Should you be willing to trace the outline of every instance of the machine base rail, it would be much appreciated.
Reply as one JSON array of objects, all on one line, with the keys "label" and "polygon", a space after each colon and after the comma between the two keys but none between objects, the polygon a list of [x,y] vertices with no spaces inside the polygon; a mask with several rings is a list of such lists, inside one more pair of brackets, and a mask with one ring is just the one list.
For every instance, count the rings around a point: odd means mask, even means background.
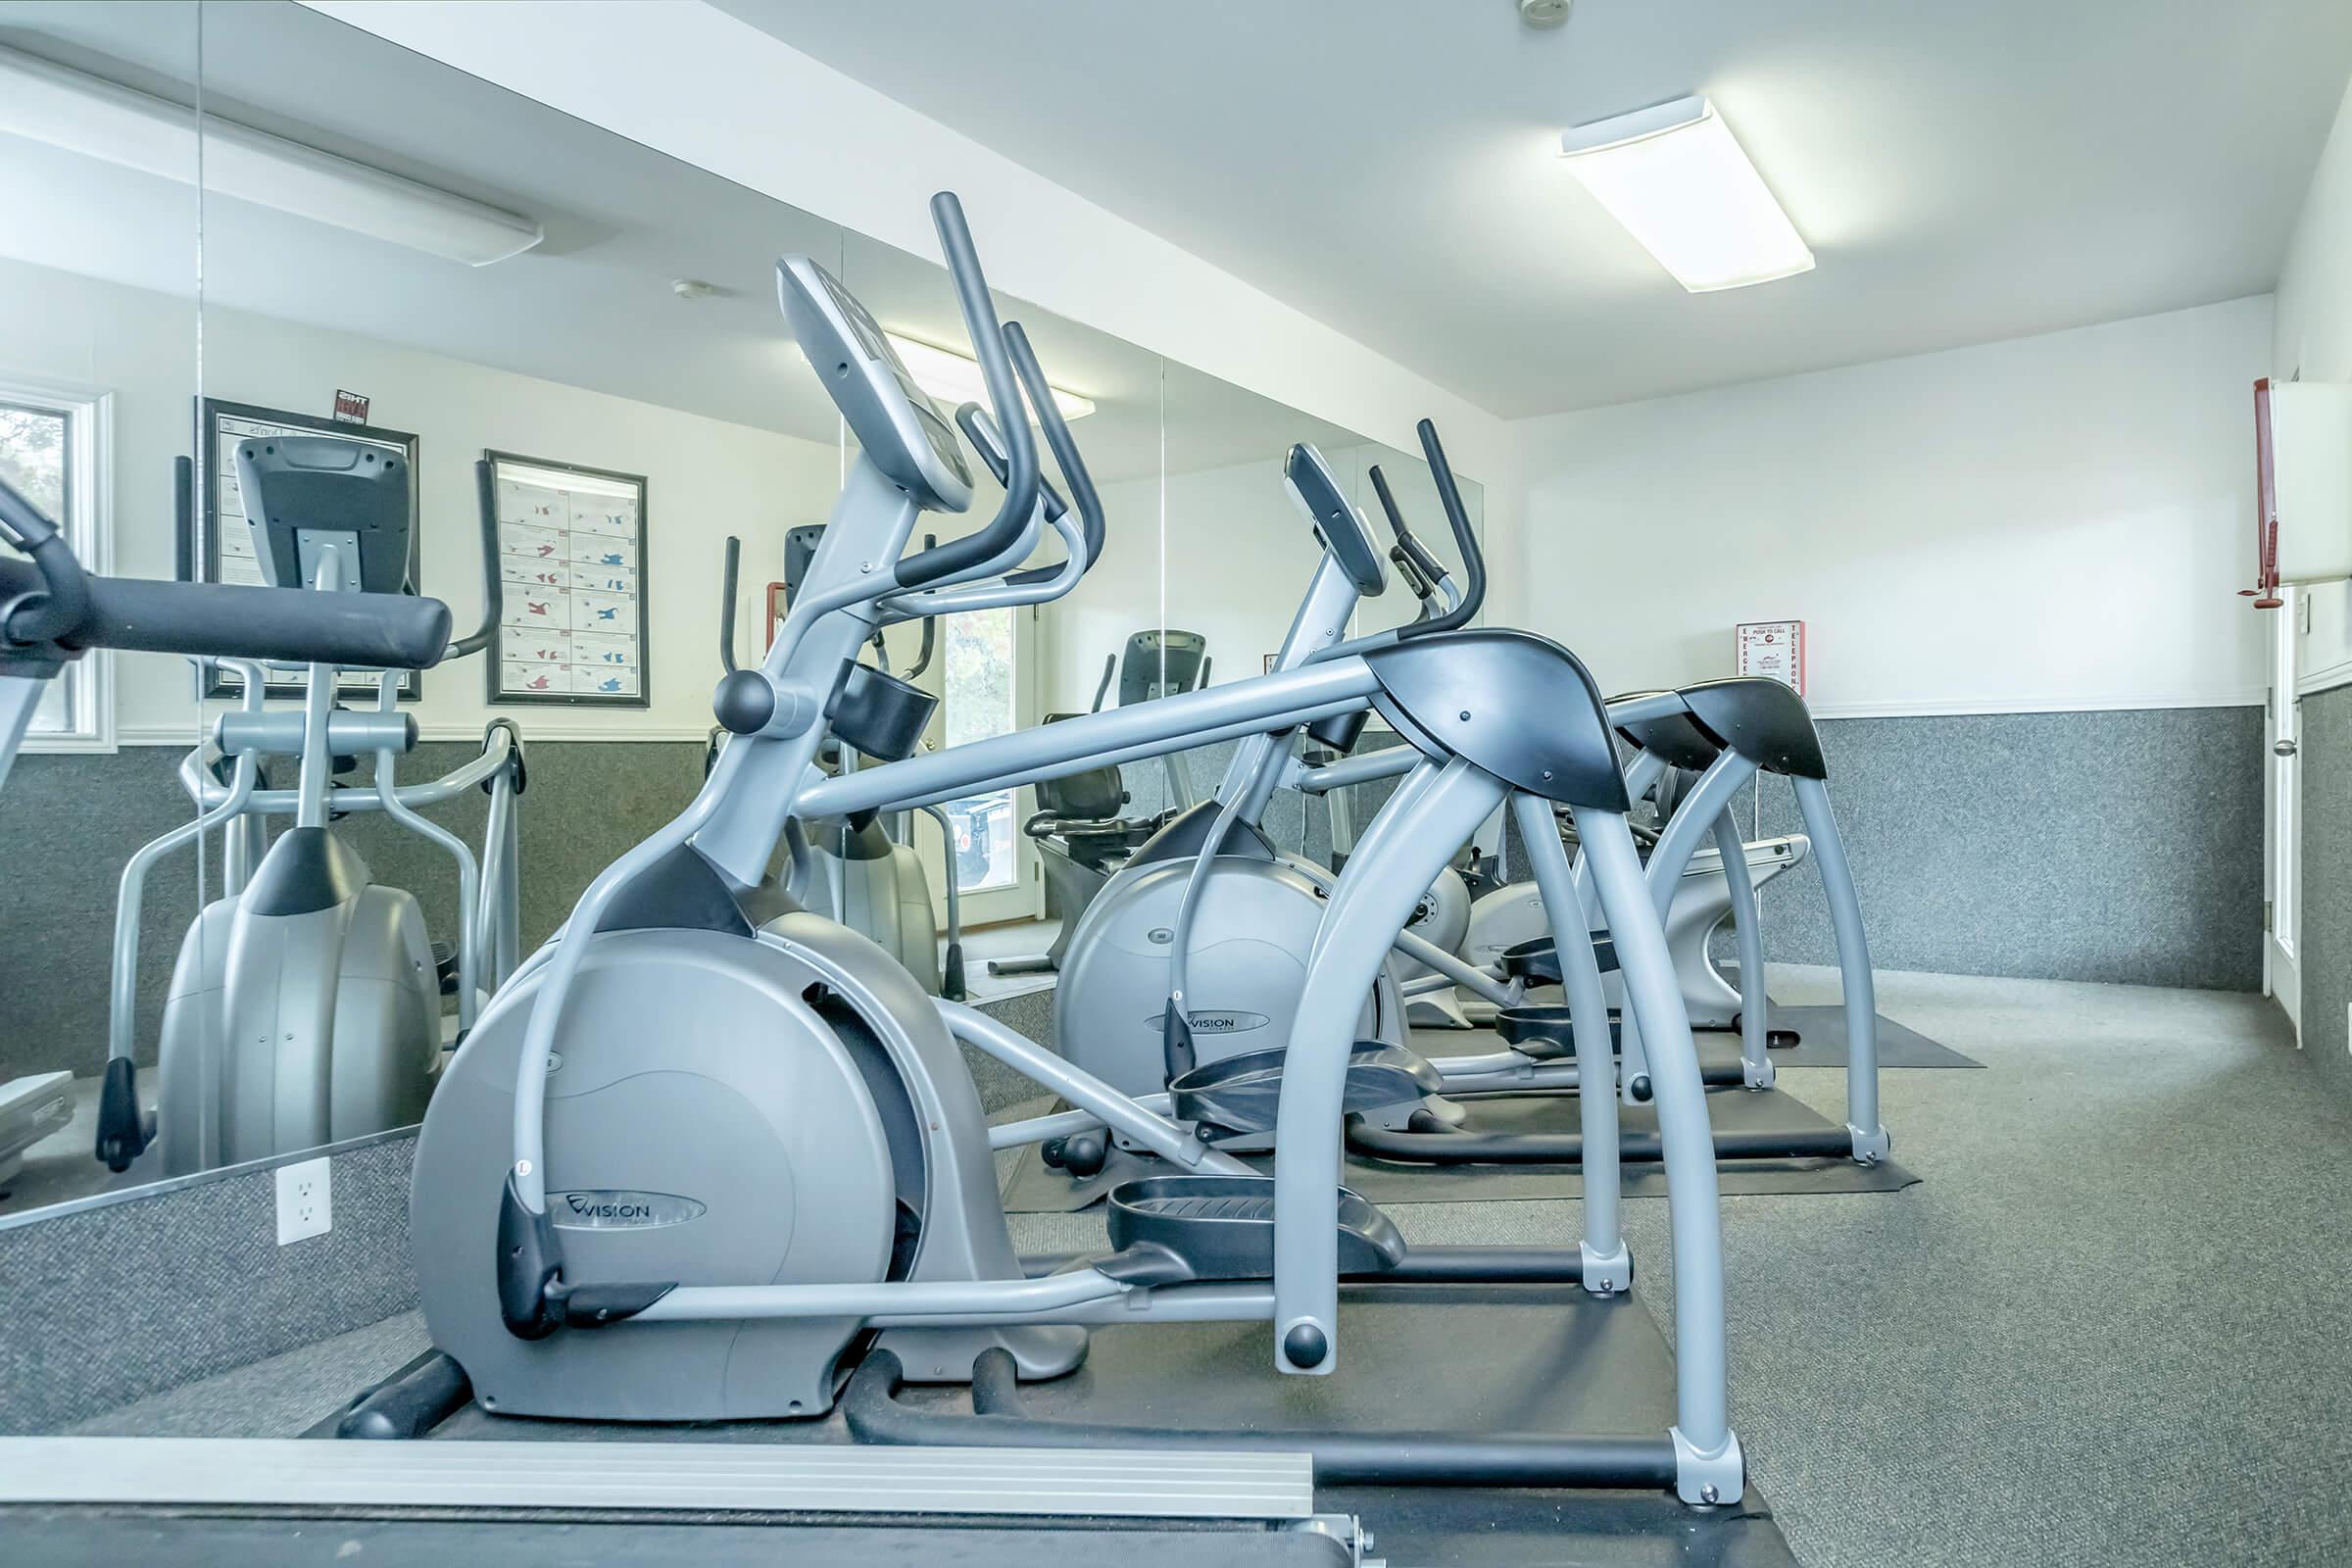
[{"label": "machine base rail", "polygon": [[[1356,1115],[1347,1121],[1347,1148],[1354,1154],[1404,1163],[1575,1165],[1583,1162],[1583,1138],[1577,1134],[1556,1134],[1397,1131],[1381,1128]],[[1712,1140],[1717,1160],[1824,1157],[1854,1159],[1854,1136],[1844,1127],[1782,1131],[1716,1131]],[[1620,1137],[1619,1157],[1623,1163],[1656,1163],[1664,1157],[1660,1138],[1652,1132],[1627,1132]]]},{"label": "machine base rail", "polygon": [[877,1349],[860,1362],[839,1403],[848,1424],[860,1443],[897,1446],[1009,1446],[1093,1449],[1133,1444],[1158,1451],[1308,1453],[1320,1485],[1633,1489],[1671,1491],[1676,1483],[1676,1449],[1667,1435],[1615,1437],[1407,1431],[1381,1433],[1295,1430],[1261,1431],[1162,1429],[1034,1417],[1023,1406],[1010,1353],[991,1348],[975,1361],[971,1413],[922,1411],[897,1401],[903,1369],[896,1355]]}]

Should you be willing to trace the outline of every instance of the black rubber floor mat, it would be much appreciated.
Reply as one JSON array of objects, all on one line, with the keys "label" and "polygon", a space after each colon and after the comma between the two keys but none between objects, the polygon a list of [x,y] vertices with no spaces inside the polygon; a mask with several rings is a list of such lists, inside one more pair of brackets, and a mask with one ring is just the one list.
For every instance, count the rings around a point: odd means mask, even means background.
[{"label": "black rubber floor mat", "polygon": [[[1769,1010],[1770,1028],[1797,1033],[1797,1045],[1771,1050],[1772,1060],[1783,1066],[1844,1068],[1848,1063],[1846,1028],[1842,1006],[1836,1004],[1792,1005],[1772,1002]],[[1877,1043],[1881,1069],[1948,1068],[1983,1068],[1985,1064],[1951,1049],[1882,1013],[1877,1016]],[[1722,1038],[1737,1041],[1737,1035],[1702,1034],[1701,1041]]]},{"label": "black rubber floor mat", "polygon": [[[1370,1159],[1349,1152],[1342,1169],[1346,1185],[1377,1204],[1562,1199],[1582,1196],[1581,1169],[1565,1165],[1425,1165]],[[1893,1160],[1866,1168],[1848,1159],[1813,1158],[1726,1161],[1718,1174],[1725,1195],[1778,1195],[1894,1192],[1921,1179]],[[1004,1207],[1009,1212],[1076,1212],[1098,1201],[1116,1181],[1164,1169],[1156,1159],[1118,1153],[1092,1179],[1078,1180],[1043,1164],[1033,1147],[1023,1150],[1004,1190]],[[1834,1125],[1806,1104],[1778,1090],[1753,1093],[1737,1088],[1712,1091],[1708,1098],[1711,1122],[1718,1129],[1811,1130]],[[1464,1101],[1480,1129],[1503,1132],[1575,1132],[1579,1124],[1576,1099],[1562,1095]],[[1665,1197],[1666,1182],[1659,1166],[1628,1163],[1623,1169],[1623,1194],[1629,1198]],[[1622,1130],[1655,1133],[1655,1115],[1645,1106],[1620,1106]],[[1272,1169],[1271,1156],[1250,1160],[1263,1171]]]},{"label": "black rubber floor mat", "polygon": [[[1664,1430],[1675,1417],[1674,1354],[1645,1308],[1630,1296],[1598,1300],[1572,1285],[1400,1286],[1348,1286],[1339,1323],[1339,1365],[1330,1377],[1285,1377],[1273,1372],[1269,1327],[1263,1323],[1167,1323],[1098,1330],[1085,1364],[1069,1377],[1022,1386],[1023,1402],[1032,1416],[1135,1426],[1141,1446],[1153,1427],[1276,1433],[1295,1428],[1633,1435]],[[1319,1488],[1317,1505],[1354,1514],[1377,1536],[1376,1550],[1391,1562],[1479,1568],[1506,1565],[1708,1564],[1723,1568],[1794,1568],[1795,1559],[1753,1484],[1739,1505],[1693,1510],[1662,1493],[1435,1488]],[[469,1405],[441,1426],[435,1438],[578,1441],[839,1442],[842,1421],[637,1426],[500,1418]],[[953,1415],[970,1412],[968,1393],[957,1386],[904,1389],[901,1402]],[[1771,1433],[1740,1434],[1750,1455],[1772,1441]]]}]

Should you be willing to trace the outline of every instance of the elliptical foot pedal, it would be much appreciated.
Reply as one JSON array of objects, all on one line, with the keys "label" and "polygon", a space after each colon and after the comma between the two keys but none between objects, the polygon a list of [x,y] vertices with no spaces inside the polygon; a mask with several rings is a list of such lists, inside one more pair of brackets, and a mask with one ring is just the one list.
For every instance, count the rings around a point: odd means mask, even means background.
[{"label": "elliptical foot pedal", "polygon": [[1564,1005],[1527,1005],[1500,1009],[1495,1018],[1495,1031],[1516,1053],[1535,1060],[1557,1060],[1574,1055],[1573,1021],[1570,1008]]},{"label": "elliptical foot pedal", "polygon": [[[1286,1048],[1273,1047],[1200,1063],[1169,1080],[1172,1111],[1177,1120],[1199,1124],[1204,1132],[1222,1136],[1271,1132],[1278,1114]],[[1352,1046],[1347,1072],[1343,1107],[1346,1112],[1376,1110],[1442,1093],[1445,1081],[1429,1061],[1404,1048],[1372,1040]]]},{"label": "elliptical foot pedal", "polygon": [[[1272,1176],[1185,1175],[1147,1176],[1119,1184],[1108,1194],[1107,1232],[1114,1253],[1095,1265],[1113,1278],[1153,1285],[1205,1281],[1271,1279],[1274,1270],[1275,1180]],[[1391,1218],[1367,1200],[1343,1186],[1338,1191],[1339,1265],[1342,1274],[1378,1274],[1403,1263],[1407,1246]]]}]

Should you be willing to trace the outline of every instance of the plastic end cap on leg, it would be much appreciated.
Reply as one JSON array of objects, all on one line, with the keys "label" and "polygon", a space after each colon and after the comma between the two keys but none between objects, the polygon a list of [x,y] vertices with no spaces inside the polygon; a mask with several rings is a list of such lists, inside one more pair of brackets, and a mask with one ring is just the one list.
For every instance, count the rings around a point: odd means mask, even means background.
[{"label": "plastic end cap on leg", "polygon": [[1322,1365],[1331,1351],[1328,1337],[1320,1327],[1311,1323],[1301,1322],[1289,1329],[1283,1339],[1284,1355],[1292,1366],[1302,1369],[1312,1369]]}]

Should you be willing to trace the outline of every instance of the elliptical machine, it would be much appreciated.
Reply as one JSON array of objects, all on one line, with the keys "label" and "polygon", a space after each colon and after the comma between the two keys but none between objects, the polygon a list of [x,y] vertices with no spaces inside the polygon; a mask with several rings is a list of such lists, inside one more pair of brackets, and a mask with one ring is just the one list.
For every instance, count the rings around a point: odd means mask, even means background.
[{"label": "elliptical machine", "polygon": [[[1081,917],[1113,873],[1164,824],[1192,805],[1183,782],[1181,754],[1161,758],[1169,805],[1142,818],[1120,814],[1132,801],[1120,767],[1100,768],[1033,785],[1038,810],[1023,822],[1022,832],[1035,842],[1048,886],[1060,916],[1059,929],[1044,954],[987,961],[991,976],[1058,972]],[[1206,686],[1212,665],[1201,634],[1177,630],[1148,630],[1131,633],[1119,654],[1108,656],[1089,711],[1100,712],[1116,678],[1121,707]],[[1058,711],[1045,715],[1048,724],[1076,715]]]},{"label": "elliptical machine", "polygon": [[[348,663],[309,662],[301,710],[268,709],[268,680],[282,664],[220,658],[241,677],[242,699],[178,771],[200,813],[141,847],[121,874],[112,970],[109,1057],[100,1102],[95,1156],[119,1173],[150,1151],[159,1175],[183,1175],[413,1124],[421,1116],[443,1056],[443,993],[455,989],[461,1040],[485,997],[518,957],[516,802],[526,778],[519,735],[511,720],[492,721],[477,759],[431,784],[400,786],[396,761],[417,744],[416,720],[396,708],[401,667],[374,665],[375,706],[353,711],[336,701]],[[234,456],[257,554],[271,584],[332,606],[346,596],[415,596],[409,577],[412,479],[403,458],[332,438],[287,436],[244,440]],[[146,877],[157,860],[218,827],[225,829],[224,893],[200,912],[179,949],[159,1033],[157,1103],[142,1107],[135,1064],[140,915]],[[461,922],[451,962],[438,961],[414,895],[379,883],[330,823],[362,810],[380,811],[448,852],[459,869]],[[443,647],[435,663],[483,652],[497,634],[503,598],[495,522],[485,522],[484,617],[475,631]],[[491,796],[483,856],[417,811],[477,785]],[[267,788],[262,760],[278,755],[300,760],[295,789]],[[263,848],[263,821],[288,812],[296,822]],[[374,764],[367,783],[338,784],[366,757]],[[486,462],[476,471],[485,494],[492,481]]]},{"label": "elliptical machine", "polygon": [[[801,598],[761,666],[727,677],[713,705],[733,736],[692,807],[595,879],[564,931],[509,980],[452,1062],[419,1136],[411,1207],[421,1297],[435,1344],[461,1366],[485,1408],[508,1413],[659,1421],[817,1416],[842,1398],[854,1431],[898,1442],[1102,1443],[1102,1431],[992,1414],[927,1425],[889,1399],[900,1381],[1008,1384],[1075,1369],[1092,1325],[1243,1320],[1269,1325],[1278,1372],[1326,1376],[1340,1367],[1342,1277],[1409,1284],[1587,1280],[1581,1254],[1408,1248],[1387,1217],[1338,1184],[1339,1123],[1356,1065],[1351,1017],[1441,855],[1518,787],[1572,804],[1653,1051],[1673,1196],[1679,1386],[1671,1430],[1606,1437],[1285,1432],[1218,1436],[1220,1444],[1307,1449],[1322,1480],[1668,1487],[1692,1503],[1738,1500],[1744,1467],[1726,1414],[1719,1208],[1696,1063],[1624,821],[1625,794],[1592,680],[1565,649],[1513,632],[1380,633],[1286,671],[917,757],[911,744],[934,700],[856,657],[876,626],[921,615],[1046,602],[1074,588],[1100,548],[1102,511],[1024,334],[998,321],[954,197],[940,196],[933,213],[1008,453],[1006,502],[989,526],[938,549],[903,554],[918,513],[968,507],[973,488],[955,437],[854,297],[806,255],[781,260],[778,291],[796,336],[857,435],[859,453]],[[761,887],[789,820],[889,809],[1352,714],[1376,703],[1423,757],[1331,894],[1276,1109],[1282,1170],[1260,1178],[1176,1123],[968,1007],[930,999],[872,942]],[[1012,1250],[996,1194],[990,1133],[956,1042],[983,1050],[1155,1150],[1178,1171],[1114,1193],[1111,1253],[1034,1276]],[[1076,505],[1052,522],[1068,559],[1020,572],[1047,521],[1019,387],[1026,384]],[[830,731],[881,761],[829,779],[809,765]],[[1507,701],[1457,719],[1463,682],[1547,715],[1540,730],[1517,721]],[[1359,562],[1372,550],[1351,513],[1319,518]],[[1559,853],[1539,869],[1571,909],[1568,860]]]},{"label": "elliptical machine", "polygon": [[[0,481],[0,539],[30,558],[22,562],[0,556],[0,784],[4,784],[35,709],[49,682],[92,648],[389,669],[422,669],[437,662],[448,646],[449,614],[444,604],[409,595],[345,594],[334,602],[299,589],[101,577],[85,573],[52,521],[4,481]],[[38,1095],[60,1095],[61,1072],[31,1079]],[[0,1087],[0,1101],[31,1100],[14,1084]],[[181,459],[178,494],[190,495],[188,460]],[[14,1159],[25,1145],[19,1143],[0,1152]]]}]

